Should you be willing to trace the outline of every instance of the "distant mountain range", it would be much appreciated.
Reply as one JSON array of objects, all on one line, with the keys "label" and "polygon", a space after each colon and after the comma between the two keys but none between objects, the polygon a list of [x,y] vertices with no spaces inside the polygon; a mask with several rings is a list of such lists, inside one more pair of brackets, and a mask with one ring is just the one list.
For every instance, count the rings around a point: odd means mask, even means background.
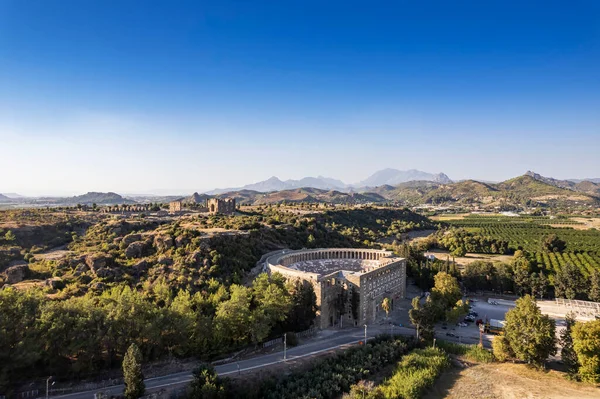
[{"label": "distant mountain range", "polygon": [[589,182],[567,184],[562,181],[530,173],[499,183],[486,183],[473,180],[468,180],[452,183],[443,183],[432,181],[411,181],[393,185],[387,184],[375,187],[368,187],[352,192],[311,188],[301,188],[273,191],[266,193],[253,190],[236,190],[219,194],[218,197],[234,197],[239,204],[267,204],[285,202],[325,202],[342,204],[349,203],[371,203],[394,202],[410,206],[426,204],[447,205],[451,204],[478,205],[484,208],[504,208],[512,206],[538,205],[547,206],[563,205],[568,206],[600,206],[600,184]]},{"label": "distant mountain range", "polygon": [[225,192],[247,190],[261,192],[268,192],[286,190],[307,187],[321,189],[346,189],[347,185],[341,181],[334,179],[321,176],[317,177],[308,177],[298,180],[289,180],[283,181],[274,176],[266,180],[236,188],[216,189],[205,193],[208,194],[220,194]]},{"label": "distant mountain range", "polygon": [[352,204],[393,202],[411,206],[425,204],[454,204],[479,205],[484,208],[503,207],[507,205],[531,205],[600,206],[600,183],[595,183],[600,179],[580,180],[559,180],[530,171],[521,176],[498,183],[469,180],[454,182],[444,173],[433,174],[416,170],[401,171],[394,169],[385,169],[375,173],[366,179],[353,185],[346,185],[342,181],[321,176],[282,181],[276,177],[235,189],[220,189],[205,193],[194,192],[190,197],[148,195],[141,197],[125,197],[113,192],[106,193],[90,192],[80,196],[68,197],[11,198],[7,195],[0,194],[0,203],[7,204],[15,203],[27,206],[51,206],[85,204],[108,205],[159,202],[164,203],[177,199],[187,203],[204,204],[209,197],[233,197],[241,204],[268,204],[284,202],[324,202],[342,204]]},{"label": "distant mountain range", "polygon": [[82,195],[71,197],[43,197],[32,199],[28,199],[27,203],[31,204],[64,205],[75,205],[79,204],[84,205],[91,205],[95,204],[100,205],[134,204],[137,202],[126,198],[116,193],[112,192],[105,193],[99,192],[89,192]]},{"label": "distant mountain range", "polygon": [[404,171],[388,168],[375,173],[363,181],[353,184],[347,184],[340,180],[321,176],[315,177],[308,177],[298,180],[287,180],[283,181],[274,176],[266,180],[236,188],[215,189],[205,193],[213,195],[234,191],[248,190],[260,192],[268,192],[297,189],[298,188],[314,188],[324,190],[355,191],[367,187],[375,187],[385,185],[394,185],[409,181],[421,180],[432,181],[442,183],[451,183],[452,181],[445,173],[434,174],[412,169]]}]

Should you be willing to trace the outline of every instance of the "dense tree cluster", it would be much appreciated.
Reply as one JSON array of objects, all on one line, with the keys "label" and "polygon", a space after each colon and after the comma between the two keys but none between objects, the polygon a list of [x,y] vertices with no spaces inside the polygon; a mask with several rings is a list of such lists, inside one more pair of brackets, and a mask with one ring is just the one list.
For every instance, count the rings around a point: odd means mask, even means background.
[{"label": "dense tree cluster", "polygon": [[314,319],[316,307],[312,286],[286,282],[279,274],[270,277],[262,273],[250,287],[234,285],[228,288],[212,280],[207,291],[192,293],[182,289],[175,294],[164,284],[158,284],[147,291],[133,290],[125,285],[115,287],[97,296],[92,293],[60,301],[49,300],[39,291],[0,290],[0,323],[3,327],[0,331],[0,386],[21,381],[25,376],[32,377],[32,368],[41,374],[78,377],[106,368],[117,367],[132,342],[138,346],[143,360],[157,359],[166,356],[196,356],[209,359],[214,356],[248,344],[261,342],[273,334],[305,328]]},{"label": "dense tree cluster", "polygon": [[464,256],[467,252],[478,253],[505,254],[510,253],[508,245],[508,241],[501,240],[494,238],[470,232],[462,228],[451,228],[449,229],[439,230],[431,241],[431,244],[449,250],[456,256]]}]

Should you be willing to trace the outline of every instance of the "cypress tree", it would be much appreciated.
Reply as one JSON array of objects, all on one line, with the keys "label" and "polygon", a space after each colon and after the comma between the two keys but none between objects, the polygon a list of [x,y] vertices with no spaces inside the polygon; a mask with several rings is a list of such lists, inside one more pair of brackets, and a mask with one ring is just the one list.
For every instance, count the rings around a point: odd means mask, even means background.
[{"label": "cypress tree", "polygon": [[136,399],[142,397],[145,391],[144,379],[141,367],[142,356],[140,351],[136,344],[132,343],[129,347],[124,357],[122,366],[123,370],[125,389],[124,395],[128,399]]}]

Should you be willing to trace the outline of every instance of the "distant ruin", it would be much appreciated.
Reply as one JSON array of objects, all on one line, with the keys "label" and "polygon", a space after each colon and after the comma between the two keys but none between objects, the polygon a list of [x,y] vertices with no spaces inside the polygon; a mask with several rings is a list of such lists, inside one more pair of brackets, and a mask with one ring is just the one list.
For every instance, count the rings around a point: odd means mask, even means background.
[{"label": "distant ruin", "polygon": [[169,203],[169,213],[171,213],[172,214],[181,212],[182,210],[183,204],[182,206],[182,201],[173,201]]},{"label": "distant ruin", "polygon": [[233,214],[236,209],[236,200],[233,198],[227,198],[223,199],[215,198],[211,198],[207,200],[208,213],[213,214]]}]

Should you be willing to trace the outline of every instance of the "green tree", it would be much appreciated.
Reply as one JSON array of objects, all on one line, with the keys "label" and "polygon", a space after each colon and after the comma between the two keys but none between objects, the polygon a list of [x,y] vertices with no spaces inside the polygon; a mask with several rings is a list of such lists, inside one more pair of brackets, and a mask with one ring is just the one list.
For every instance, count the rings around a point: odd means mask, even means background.
[{"label": "green tree", "polygon": [[237,345],[244,343],[248,338],[250,318],[251,291],[246,287],[233,284],[230,289],[230,299],[219,304],[215,316],[215,330],[216,337],[219,341],[224,342],[230,341]]},{"label": "green tree", "polygon": [[388,297],[384,298],[381,305],[383,310],[386,312],[386,318],[389,317],[389,313],[391,309],[391,301]]},{"label": "green tree", "polygon": [[446,312],[446,320],[450,323],[454,324],[462,317],[463,317],[467,314],[469,310],[469,306],[467,302],[461,299],[462,300],[457,301],[456,305],[451,309]]},{"label": "green tree", "polygon": [[432,340],[434,335],[434,326],[435,320],[433,311],[429,300],[424,303],[426,304],[421,304],[419,296],[412,299],[412,309],[409,310],[409,317],[411,322],[416,328],[417,334],[417,338],[426,341]]},{"label": "green tree", "polygon": [[582,381],[593,383],[600,383],[600,320],[585,322],[577,322],[572,329],[573,347],[580,365],[579,370],[579,376]]},{"label": "green tree", "polygon": [[556,273],[554,279],[555,293],[556,297],[571,299],[582,298],[587,290],[588,285],[587,281],[584,277],[579,268],[570,263],[565,263]]},{"label": "green tree", "polygon": [[561,331],[560,335],[561,353],[561,359],[567,368],[569,375],[576,375],[578,371],[579,366],[578,362],[577,355],[574,350],[573,344],[572,329],[575,323],[575,319],[572,313],[568,313],[565,319],[565,329]]},{"label": "green tree", "polygon": [[145,391],[144,379],[141,367],[142,354],[136,344],[132,343],[129,347],[124,357],[122,366],[123,370],[125,390],[124,394],[127,399],[136,399],[142,397]]},{"label": "green tree", "polygon": [[597,270],[597,269],[592,272],[590,280],[590,290],[588,296],[590,300],[596,302],[600,302],[600,270]]},{"label": "green tree", "polygon": [[267,338],[273,327],[277,323],[284,321],[291,307],[291,298],[289,292],[285,286],[285,280],[280,273],[276,273],[270,276],[266,273],[262,273],[253,281],[253,299],[252,310],[250,315],[251,331],[252,340],[255,344],[261,342]]},{"label": "green tree", "polygon": [[463,281],[467,289],[471,291],[486,290],[490,288],[493,280],[494,280],[495,270],[491,262],[479,261],[473,262],[466,265],[463,274]]},{"label": "green tree", "polygon": [[461,246],[458,246],[453,250],[451,252],[452,255],[456,257],[461,257],[465,256],[467,252],[464,246],[460,245]]},{"label": "green tree", "polygon": [[217,399],[226,397],[225,387],[220,382],[212,366],[210,365],[201,365],[193,371],[193,379],[190,385],[190,398],[195,399]]},{"label": "green tree", "polygon": [[442,318],[447,310],[451,309],[462,297],[462,292],[456,278],[445,272],[438,272],[434,278],[434,286],[431,291],[430,300],[435,309],[436,318]]},{"label": "green tree", "polygon": [[516,358],[526,361],[529,364],[533,364],[537,366],[542,366],[548,357],[556,353],[555,323],[546,315],[542,314],[534,299],[529,294],[517,300],[516,307],[510,310],[506,313],[504,330],[507,341]]},{"label": "green tree", "polygon": [[566,247],[566,242],[558,238],[555,234],[550,234],[543,239],[542,244],[542,251],[551,252],[563,252]]}]

